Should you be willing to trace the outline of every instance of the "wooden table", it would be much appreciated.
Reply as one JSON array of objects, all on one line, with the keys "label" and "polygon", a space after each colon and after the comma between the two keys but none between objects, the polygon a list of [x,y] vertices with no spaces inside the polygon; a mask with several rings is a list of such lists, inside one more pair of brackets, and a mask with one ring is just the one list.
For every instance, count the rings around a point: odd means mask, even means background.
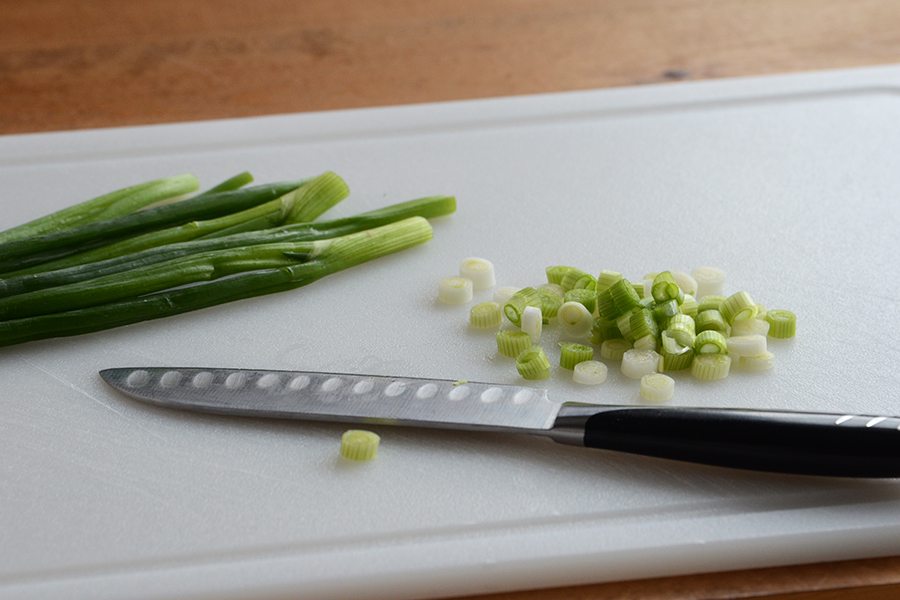
[{"label": "wooden table", "polygon": [[[489,97],[883,64],[900,62],[900,3],[892,0],[310,0],[19,0],[3,2],[0,11],[0,134],[118,126]],[[616,599],[621,600],[760,598],[797,600],[900,598],[900,557],[836,563],[613,583],[489,596],[496,600]]]}]

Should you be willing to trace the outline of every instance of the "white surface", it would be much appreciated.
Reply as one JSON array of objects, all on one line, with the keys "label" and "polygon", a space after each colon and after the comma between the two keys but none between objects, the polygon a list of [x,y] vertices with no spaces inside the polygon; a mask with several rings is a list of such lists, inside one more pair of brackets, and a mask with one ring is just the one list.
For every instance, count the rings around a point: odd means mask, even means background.
[{"label": "white surface", "polygon": [[[415,197],[444,193],[458,196],[458,214],[434,222],[435,238],[427,245],[336,275],[301,290],[96,334],[0,349],[0,598],[334,597],[418,598],[900,553],[900,487],[893,481],[843,481],[746,473],[560,446],[543,439],[378,427],[383,440],[377,461],[351,466],[337,460],[342,426],[186,414],[133,402],[104,387],[96,372],[110,366],[179,365],[321,370],[518,382],[512,363],[495,356],[492,337],[467,329],[467,308],[437,305],[437,282],[470,255],[492,260],[500,286],[541,284],[545,265],[570,264],[592,271],[616,269],[635,279],[650,271],[712,265],[728,270],[727,291],[747,290],[762,304],[798,313],[798,339],[769,344],[777,359],[775,370],[703,385],[677,374],[673,403],[895,414],[899,347],[896,339],[900,204],[900,109],[897,67],[779,77],[217,122],[0,138],[1,228],[133,182],[191,170],[207,185],[247,168],[262,183],[334,170],[348,181],[353,194],[330,214],[343,216]],[[553,399],[639,403],[639,386],[613,368],[604,385],[578,388],[557,372],[545,383]],[[553,330],[546,327],[543,342],[552,360],[558,356]]]}]

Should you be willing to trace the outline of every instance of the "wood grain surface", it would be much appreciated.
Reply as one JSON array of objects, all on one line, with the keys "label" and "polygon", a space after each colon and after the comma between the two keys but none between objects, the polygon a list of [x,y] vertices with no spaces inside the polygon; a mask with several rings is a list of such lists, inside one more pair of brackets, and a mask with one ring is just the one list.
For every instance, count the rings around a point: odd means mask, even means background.
[{"label": "wood grain surface", "polygon": [[[0,134],[106,127],[490,97],[896,63],[900,63],[900,2],[893,0],[289,0],[0,0]],[[675,577],[483,596],[495,600],[532,600],[587,599],[644,600],[765,598],[769,600],[900,599],[900,557]]]}]

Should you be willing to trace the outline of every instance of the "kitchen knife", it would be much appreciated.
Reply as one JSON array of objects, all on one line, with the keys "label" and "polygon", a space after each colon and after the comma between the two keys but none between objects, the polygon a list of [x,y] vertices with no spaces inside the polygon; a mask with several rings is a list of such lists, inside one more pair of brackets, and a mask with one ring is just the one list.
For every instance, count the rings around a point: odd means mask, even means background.
[{"label": "kitchen knife", "polygon": [[150,368],[115,368],[99,372],[108,384],[132,398],[167,407],[219,414],[373,424],[381,424],[544,435],[562,443],[717,466],[793,474],[877,478],[900,477],[900,417],[668,406],[620,406],[551,402],[545,389],[436,379],[293,371],[154,367]]}]

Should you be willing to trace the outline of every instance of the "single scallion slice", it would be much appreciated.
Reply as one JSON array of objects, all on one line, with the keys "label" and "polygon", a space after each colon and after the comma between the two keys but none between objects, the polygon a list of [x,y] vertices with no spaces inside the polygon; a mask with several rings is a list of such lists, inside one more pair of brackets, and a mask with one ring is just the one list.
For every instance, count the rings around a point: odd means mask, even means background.
[{"label": "single scallion slice", "polygon": [[681,314],[677,314],[669,319],[665,327],[665,331],[672,337],[676,339],[680,345],[688,347],[693,347],[696,329],[694,320],[687,315]]},{"label": "single scallion slice", "polygon": [[573,370],[573,382],[585,385],[594,385],[602,383],[606,380],[608,372],[607,366],[600,361],[589,360],[576,364]]},{"label": "single scallion slice", "polygon": [[591,313],[595,312],[597,305],[597,295],[596,291],[584,288],[574,288],[565,293],[563,302],[580,302]]},{"label": "single scallion slice", "polygon": [[714,267],[700,267],[693,269],[691,274],[697,283],[697,295],[701,297],[709,295],[718,295],[722,293],[727,276],[724,270]]},{"label": "single scallion slice", "polygon": [[[611,297],[615,308],[615,313],[614,317],[620,316],[636,307],[640,306],[640,299],[631,284],[626,280],[622,279],[614,283],[607,290]],[[598,296],[598,302],[601,302],[599,295]],[[605,316],[601,312],[601,316]]]},{"label": "single scallion slice", "polygon": [[660,347],[659,352],[662,357],[662,371],[679,370],[690,365],[690,360],[693,355],[692,348],[681,344],[668,331],[663,331],[660,335]]},{"label": "single scallion slice", "polygon": [[493,301],[496,302],[502,306],[506,304],[513,295],[522,288],[510,286],[505,286],[495,290],[493,297]]},{"label": "single scallion slice", "polygon": [[675,381],[670,377],[660,373],[650,373],[641,377],[640,393],[643,398],[652,402],[664,402],[670,400],[674,394]]},{"label": "single scallion slice", "polygon": [[695,321],[695,328],[698,333],[706,331],[715,331],[724,335],[728,333],[729,328],[724,318],[719,310],[712,309],[699,312]]},{"label": "single scallion slice", "polygon": [[621,370],[624,375],[632,379],[640,379],[645,375],[658,371],[660,355],[653,350],[646,349],[642,350],[636,349],[630,349],[625,352],[622,358]]},{"label": "single scallion slice", "polygon": [[340,454],[345,459],[357,461],[366,461],[375,459],[380,441],[380,437],[373,432],[361,430],[348,430],[343,434],[341,439]]},{"label": "single scallion slice", "polygon": [[761,335],[743,335],[741,336],[731,336],[726,339],[728,354],[735,357],[748,356],[759,356],[767,352],[767,348],[766,337]]},{"label": "single scallion slice", "polygon": [[460,276],[472,281],[474,290],[480,290],[492,288],[496,284],[494,268],[493,264],[489,261],[481,258],[474,257],[470,257],[461,261],[459,268]]},{"label": "single scallion slice", "polygon": [[516,366],[519,373],[525,380],[537,380],[549,377],[549,372],[550,364],[542,348],[538,346],[532,346],[519,354],[516,358]]},{"label": "single scallion slice", "polygon": [[541,303],[541,311],[544,323],[549,323],[549,320],[557,317],[558,311],[563,302],[563,297],[554,289],[541,286],[537,290]]},{"label": "single scallion slice", "polygon": [[657,303],[662,303],[672,299],[678,300],[683,298],[684,293],[678,285],[670,271],[665,271],[658,274],[654,277],[652,288],[652,296]]},{"label": "single scallion slice", "polygon": [[680,311],[684,314],[696,319],[698,313],[699,305],[694,295],[689,294],[685,294],[683,301],[680,307]]},{"label": "single scallion slice", "polygon": [[728,354],[728,346],[725,336],[717,331],[711,330],[707,330],[698,334],[695,340],[693,348],[695,353],[699,355],[706,354]]},{"label": "single scallion slice", "polygon": [[617,310],[611,293],[609,289],[598,292],[597,299],[597,307],[599,315],[607,321],[614,321],[618,318],[619,314]]},{"label": "single scallion slice", "polygon": [[566,334],[573,337],[579,337],[586,338],[590,333],[593,323],[593,318],[584,305],[578,302],[566,302],[561,305],[557,314],[558,321]]},{"label": "single scallion slice", "polygon": [[672,271],[672,276],[684,295],[696,295],[698,287],[697,281],[688,273],[681,271]]},{"label": "single scallion slice", "polygon": [[553,266],[545,268],[548,283],[560,284],[565,274],[573,267],[565,266]]},{"label": "single scallion slice", "polygon": [[625,352],[633,348],[632,344],[624,339],[618,338],[614,338],[603,341],[600,348],[601,357],[611,360],[622,360]]},{"label": "single scallion slice", "polygon": [[723,302],[721,312],[727,324],[732,326],[735,320],[754,317],[758,312],[758,307],[753,301],[750,295],[745,291],[741,291],[730,296]]},{"label": "single scallion slice", "polygon": [[490,301],[477,304],[470,309],[470,323],[472,327],[480,329],[488,329],[497,327],[501,324],[502,318],[502,311],[499,303]]},{"label": "single scallion slice", "polygon": [[575,289],[587,289],[596,291],[597,285],[596,279],[591,275],[578,269],[573,268],[567,271],[560,282],[560,285],[567,291]]},{"label": "single scallion slice", "polygon": [[537,288],[539,292],[543,291],[548,293],[552,293],[558,296],[562,302],[566,292],[562,285],[550,283],[546,283],[541,285]]},{"label": "single scallion slice", "polygon": [[622,274],[618,272],[604,270],[600,272],[597,278],[597,291],[599,292],[607,289],[615,282],[623,278]]},{"label": "single scallion slice", "polygon": [[657,338],[652,335],[647,335],[642,337],[635,340],[633,344],[634,348],[643,350],[644,349],[656,350],[658,345]]},{"label": "single scallion slice", "polygon": [[632,339],[637,340],[649,336],[655,339],[659,334],[659,329],[657,324],[650,311],[645,308],[633,311],[629,319],[630,333]]},{"label": "single scallion slice", "polygon": [[763,371],[771,369],[774,365],[775,356],[768,351],[763,354],[758,356],[742,356],[738,358],[738,368],[749,371]]},{"label": "single scallion slice", "polygon": [[707,295],[705,296],[699,296],[698,313],[708,310],[716,310],[721,311],[722,305],[727,298],[721,295]]},{"label": "single scallion slice", "polygon": [[652,297],[645,298],[645,294],[643,282],[631,282],[631,284],[639,298],[642,300],[642,304],[647,305],[643,300],[653,301]]},{"label": "single scallion slice", "polygon": [[588,339],[591,343],[598,345],[609,339],[613,339],[622,338],[622,335],[614,321],[609,321],[600,316],[594,319]]},{"label": "single scallion slice", "polygon": [[791,311],[780,309],[771,309],[766,312],[765,320],[771,325],[768,334],[772,338],[785,339],[794,337],[796,330],[796,315]]},{"label": "single scallion slice", "polygon": [[[633,342],[635,338],[632,334],[631,329],[631,317],[634,311],[631,311],[622,315],[616,319],[616,324],[624,339],[628,340],[629,342]],[[641,309],[633,309],[637,311]]]},{"label": "single scallion slice", "polygon": [[560,366],[568,370],[573,370],[577,364],[587,361],[593,360],[593,349],[588,346],[571,342],[562,342],[559,344],[561,349],[560,360]]},{"label": "single scallion slice", "polygon": [[724,379],[729,374],[732,358],[725,354],[706,354],[695,356],[691,365],[691,373],[694,378],[706,381],[712,381]]},{"label": "single scallion slice", "polygon": [[660,357],[660,371],[665,372],[682,370],[689,367],[694,357],[694,352],[692,348],[682,346],[664,332],[661,335],[661,347],[659,351]]},{"label": "single scallion slice", "polygon": [[656,304],[652,310],[652,314],[655,320],[659,323],[666,323],[669,318],[679,313],[679,307],[676,300],[672,299],[665,302]]},{"label": "single scallion slice", "polygon": [[442,279],[439,283],[438,298],[443,302],[456,305],[465,304],[472,300],[473,296],[473,290],[471,280],[455,276]]},{"label": "single scallion slice", "polygon": [[521,327],[522,331],[528,334],[533,344],[538,344],[542,333],[542,326],[543,322],[541,309],[533,306],[528,306],[523,310],[521,321]]},{"label": "single scallion slice", "polygon": [[770,325],[768,321],[758,316],[751,318],[738,320],[734,322],[730,333],[732,336],[749,335],[767,335],[770,329]]},{"label": "single scallion slice", "polygon": [[541,308],[541,300],[537,290],[531,287],[527,287],[519,290],[504,304],[503,309],[504,313],[509,321],[517,326],[521,326],[521,322],[522,314],[527,306],[531,306],[537,308]]},{"label": "single scallion slice", "polygon": [[496,333],[496,337],[498,352],[502,355],[511,358],[515,358],[532,345],[530,336],[524,332],[516,330],[501,330]]}]

